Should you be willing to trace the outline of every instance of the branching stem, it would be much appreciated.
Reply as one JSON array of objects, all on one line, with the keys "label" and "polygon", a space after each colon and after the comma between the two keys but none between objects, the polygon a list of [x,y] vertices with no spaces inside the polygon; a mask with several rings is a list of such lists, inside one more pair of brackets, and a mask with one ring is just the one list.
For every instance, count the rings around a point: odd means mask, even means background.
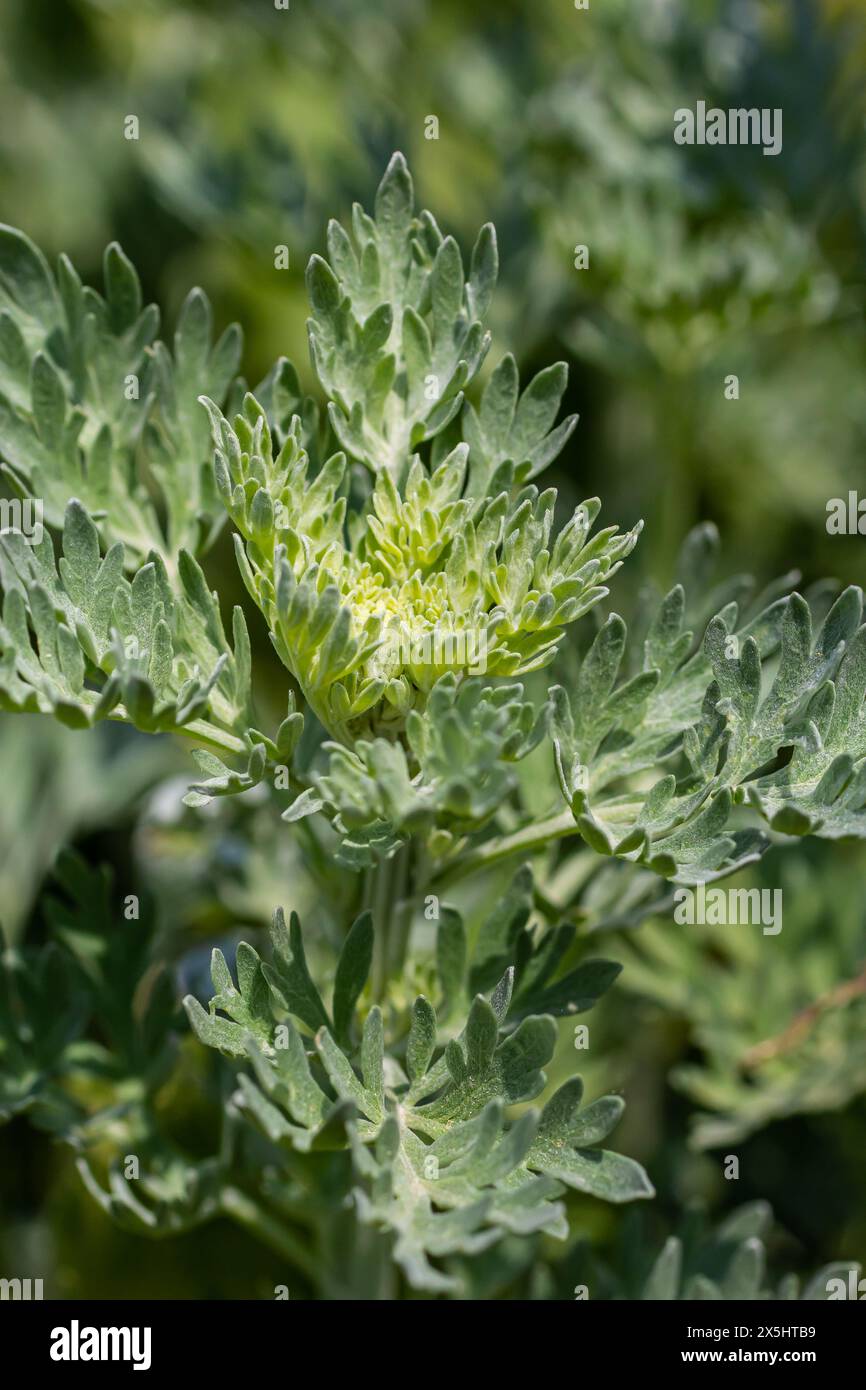
[{"label": "branching stem", "polygon": [[224,1214],[229,1217],[275,1251],[289,1260],[306,1275],[315,1288],[319,1284],[319,1273],[313,1254],[301,1240],[269,1211],[239,1188],[230,1185],[223,1188],[220,1194],[220,1207]]},{"label": "branching stem", "polygon": [[367,873],[364,889],[364,906],[372,910],[375,933],[372,972],[372,989],[374,1001],[383,999],[388,980],[400,974],[404,966],[412,918],[412,896],[408,893],[412,851],[410,845],[404,844],[388,859],[382,861]]},{"label": "branching stem", "polygon": [[515,855],[525,856],[537,853],[556,840],[581,833],[570,811],[565,811],[556,815],[507,835],[497,837],[458,855],[455,859],[446,862],[432,878],[431,886],[441,889],[469,875],[482,871]]}]

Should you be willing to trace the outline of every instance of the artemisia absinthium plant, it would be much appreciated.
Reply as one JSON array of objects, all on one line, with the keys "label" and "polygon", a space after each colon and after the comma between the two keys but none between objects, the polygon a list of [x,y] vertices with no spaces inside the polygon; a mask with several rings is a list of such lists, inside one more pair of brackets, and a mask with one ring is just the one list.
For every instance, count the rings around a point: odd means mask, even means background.
[{"label": "artemisia absinthium plant", "polygon": [[[337,952],[276,910],[267,957],[242,943],[233,969],[213,950],[211,1001],[184,1000],[193,1031],[238,1078],[223,1106],[224,1143],[212,1160],[192,1162],[160,1130],[157,1098],[171,1070],[177,1019],[170,976],[156,974],[150,930],[113,924],[109,881],[66,859],[48,910],[56,941],[44,951],[9,954],[2,1003],[2,1112],[24,1111],[75,1146],[87,1186],[116,1219],[146,1233],[173,1233],[222,1213],[241,1221],[281,1252],[308,1294],[399,1296],[399,1280],[430,1294],[471,1290],[476,1258],[493,1243],[567,1236],[569,1189],[617,1203],[653,1195],[636,1161],[602,1147],[624,1108],[616,1095],[584,1104],[579,1076],[542,1098],[562,1016],[589,1010],[618,974],[615,963],[591,957],[556,897],[556,847],[569,836],[606,862],[636,921],[678,885],[715,880],[758,857],[769,842],[742,806],[787,834],[863,835],[866,825],[866,656],[860,592],[749,598],[747,585],[688,595],[679,584],[645,618],[636,643],[616,613],[598,622],[581,659],[559,660],[566,631],[601,602],[641,528],[593,530],[601,505],[592,498],[557,520],[555,494],[534,481],[569,441],[576,419],[555,423],[567,377],[562,363],[540,372],[521,392],[514,357],[505,356],[467,400],[491,341],[483,325],[498,271],[494,229],[481,229],[468,265],[429,212],[415,213],[411,176],[399,154],[383,176],[372,217],[356,206],[350,230],[330,223],[327,261],[314,255],[308,268],[310,354],[328,409],[302,395],[294,368],[282,359],[253,393],[237,377],[242,337],[232,327],[214,343],[209,303],[197,289],[186,300],[171,347],[157,339],[158,311],[143,307],[137,274],[116,245],[106,252],[104,297],[85,287],[66,257],[54,273],[26,236],[6,227],[0,237],[0,443],[7,482],[19,497],[42,499],[44,535],[11,528],[1,546],[0,703],[5,711],[42,711],[77,729],[108,719],[192,739],[202,776],[186,799],[194,807],[259,786],[283,811],[327,898],[355,900]],[[198,560],[230,517],[241,575],[286,672],[287,712],[269,733],[258,728],[247,621],[236,607],[229,637]],[[490,910],[468,922],[448,899],[450,885],[502,865],[509,874]],[[519,764],[555,769],[552,803],[539,815]],[[110,1163],[107,1190],[94,1171],[107,1147],[143,1160],[135,1183]],[[688,541],[682,564],[699,574],[713,537],[705,528]],[[535,673],[557,661],[561,670],[547,693]]]}]

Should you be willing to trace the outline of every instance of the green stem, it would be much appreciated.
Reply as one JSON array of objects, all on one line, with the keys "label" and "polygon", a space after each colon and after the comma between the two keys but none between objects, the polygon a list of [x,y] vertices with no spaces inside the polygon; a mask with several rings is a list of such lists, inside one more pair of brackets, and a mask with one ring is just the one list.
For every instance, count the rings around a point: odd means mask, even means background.
[{"label": "green stem", "polygon": [[253,1199],[236,1187],[228,1186],[221,1189],[220,1204],[222,1212],[243,1227],[303,1272],[314,1286],[318,1286],[319,1272],[311,1251],[280,1221]]},{"label": "green stem", "polygon": [[410,843],[397,852],[393,885],[393,899],[391,907],[391,929],[389,934],[388,955],[388,978],[394,978],[401,973],[406,959],[413,914],[412,898],[409,894],[410,864],[412,853],[412,847]]},{"label": "green stem", "polygon": [[507,835],[495,838],[460,854],[454,859],[445,863],[432,879],[432,886],[441,889],[468,875],[480,872],[504,860],[516,855],[524,856],[538,853],[555,840],[579,834],[579,829],[571,812],[567,810],[561,813]]},{"label": "green stem", "polygon": [[401,974],[405,962],[413,915],[412,896],[408,891],[410,870],[412,861],[412,846],[404,843],[389,860],[382,861],[369,872],[364,887],[364,905],[372,911],[374,927],[374,945],[372,971],[372,984],[373,998],[379,1002],[383,997],[389,980]]},{"label": "green stem", "polygon": [[[193,720],[187,724],[159,732],[169,732],[194,739],[226,752],[241,755],[249,753],[248,745],[240,738],[204,720]],[[123,705],[117,705],[110,713],[109,718],[115,721],[124,723],[134,727],[133,723]]]},{"label": "green stem", "polygon": [[242,739],[203,720],[195,720],[183,726],[178,727],[175,732],[210,744],[226,751],[241,755],[248,753],[248,746]]},{"label": "green stem", "polygon": [[551,874],[546,885],[546,890],[552,902],[556,903],[560,910],[564,910],[587,885],[606,862],[604,857],[596,854],[582,854],[578,853],[564,858]]},{"label": "green stem", "polygon": [[372,991],[374,1000],[379,1002],[383,998],[388,976],[388,961],[389,911],[394,873],[394,862],[393,857],[377,864],[371,871],[371,877],[368,886],[369,906],[373,916],[374,936],[372,971]]}]

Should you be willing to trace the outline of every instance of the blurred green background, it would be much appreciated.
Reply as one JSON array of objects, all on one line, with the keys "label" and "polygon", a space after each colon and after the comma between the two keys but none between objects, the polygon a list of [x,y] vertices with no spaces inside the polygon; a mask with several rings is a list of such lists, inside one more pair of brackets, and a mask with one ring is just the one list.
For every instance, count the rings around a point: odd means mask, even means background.
[{"label": "blurred green background", "polygon": [[[861,0],[592,0],[586,12],[563,0],[380,0],[292,0],[288,11],[258,0],[0,0],[0,219],[23,228],[51,257],[65,250],[87,280],[98,281],[103,245],[118,238],[163,312],[165,333],[192,283],[207,289],[219,327],[236,318],[245,328],[244,374],[255,383],[282,352],[314,389],[306,354],[304,268],[332,215],[344,219],[355,199],[368,204],[391,151],[405,151],[421,202],[467,247],[483,220],[496,222],[502,263],[489,366],[514,349],[524,378],[558,357],[571,366],[565,409],[580,411],[579,430],[551,475],[566,507],[598,492],[608,521],[648,523],[638,551],[616,582],[612,603],[625,609],[642,583],[669,584],[678,545],[698,520],[718,525],[724,574],[749,569],[763,583],[786,571],[863,583],[863,538],[827,535],[827,499],[866,489],[866,128],[866,11]],[[700,1111],[752,1113],[754,1097],[728,1094],[733,1044],[724,1033],[731,1013],[743,1033],[767,991],[747,943],[725,939],[694,952],[670,946],[661,922],[603,946],[628,968],[600,1015],[587,1089],[624,1087],[630,1106],[617,1143],[646,1163],[661,1195],[644,1222],[661,1239],[693,1199],[721,1212],[747,1198],[769,1198],[781,1226],[772,1253],[786,1269],[866,1254],[866,1022],[816,1042],[840,1063],[809,1088],[802,1058],[783,1097],[736,1134],[742,1180],[726,1184],[717,1154],[701,1148]],[[275,901],[315,911],[284,826],[249,807],[193,814],[179,806],[188,764],[184,751],[110,731],[79,734],[0,716],[0,917],[11,936],[41,936],[40,893],[59,847],[70,843],[152,897],[176,958],[239,928],[258,931]],[[273,1290],[273,1258],[223,1223],[157,1246],[118,1233],[84,1194],[67,1156],[18,1121],[0,1134],[0,1252],[3,1268],[49,1268],[48,1292],[76,1296],[250,1297]],[[794,981],[778,1003],[779,1020],[861,969],[865,955],[862,849],[822,845],[769,855],[762,882],[792,874],[784,946]],[[751,147],[676,147],[673,110],[703,100],[710,106],[783,108],[784,148],[774,159]],[[620,1237],[621,1214],[577,1202],[575,1224],[606,1249]],[[209,578],[231,602],[241,590],[225,536],[208,562]],[[192,1148],[208,1152],[208,1120],[193,1110],[184,1120]],[[275,246],[289,247],[290,269],[274,269]],[[739,376],[739,400],[725,399],[725,377]],[[139,118],[139,140],[124,139],[126,116]],[[589,268],[575,269],[576,246],[589,247]],[[193,1081],[202,1064],[193,1052],[183,1063]]]}]

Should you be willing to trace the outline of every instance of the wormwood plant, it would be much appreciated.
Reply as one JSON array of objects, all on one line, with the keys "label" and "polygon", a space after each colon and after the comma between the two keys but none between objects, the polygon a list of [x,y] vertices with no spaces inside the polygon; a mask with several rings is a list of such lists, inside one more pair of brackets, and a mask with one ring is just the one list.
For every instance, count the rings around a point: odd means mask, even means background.
[{"label": "wormwood plant", "polygon": [[590,1279],[603,1285],[613,1298],[652,1300],[753,1301],[778,1300],[826,1301],[839,1296],[839,1285],[859,1280],[860,1266],[848,1261],[825,1266],[802,1283],[795,1275],[787,1275],[777,1282],[768,1276],[766,1241],[772,1225],[772,1211],[766,1202],[756,1201],[735,1209],[716,1229],[708,1231],[701,1211],[687,1212],[679,1234],[670,1236],[659,1251],[653,1251],[648,1259],[634,1222],[625,1230],[617,1253],[619,1268],[594,1270]]},{"label": "wormwood plant", "polygon": [[[541,1237],[567,1238],[574,1192],[617,1204],[654,1195],[636,1161],[605,1146],[624,1108],[618,1095],[585,1100],[579,1076],[548,1083],[561,1018],[592,1009],[620,968],[586,952],[589,928],[639,920],[669,901],[673,886],[710,883],[760,858],[775,833],[837,838],[866,835],[866,641],[860,591],[787,593],[790,578],[758,596],[744,579],[716,588],[708,580],[713,531],[696,531],[682,552],[683,579],[628,629],[619,615],[596,616],[641,529],[597,528],[598,498],[558,517],[556,493],[535,481],[566,445],[576,420],[557,421],[567,370],[549,366],[521,389],[511,354],[475,385],[491,343],[483,325],[498,273],[495,231],[482,228],[468,263],[429,212],[416,213],[409,170],[397,154],[378,188],[374,210],[328,226],[328,257],[308,265],[310,358],[327,406],[307,395],[284,358],[252,392],[237,375],[243,344],[235,326],[216,340],[202,291],[189,294],[170,345],[120,248],[108,248],[101,296],[61,257],[55,273],[22,232],[0,233],[0,451],[11,490],[44,505],[42,537],[11,526],[0,539],[0,704],[5,711],[47,713],[74,730],[108,720],[189,739],[200,774],[185,799],[192,808],[257,790],[283,819],[322,904],[312,930],[278,906],[265,952],[241,942],[231,963],[214,948],[210,992],[198,982],[183,1002],[193,1035],[213,1053],[207,1079],[223,1135],[211,1157],[191,1157],[171,1130],[167,1099],[204,1061],[178,1045],[177,970],[146,909],[122,921],[120,889],[72,857],[61,860],[47,946],[6,952],[2,1000],[0,1102],[73,1145],[86,1186],[113,1218],[139,1232],[170,1235],[222,1214],[243,1223],[282,1255],[287,1284],[319,1297],[398,1296],[403,1289],[460,1296],[486,1287],[485,1250],[538,1252]],[[273,718],[260,696],[244,610],[227,622],[201,562],[228,518],[251,613],[284,667],[284,705]]]}]

